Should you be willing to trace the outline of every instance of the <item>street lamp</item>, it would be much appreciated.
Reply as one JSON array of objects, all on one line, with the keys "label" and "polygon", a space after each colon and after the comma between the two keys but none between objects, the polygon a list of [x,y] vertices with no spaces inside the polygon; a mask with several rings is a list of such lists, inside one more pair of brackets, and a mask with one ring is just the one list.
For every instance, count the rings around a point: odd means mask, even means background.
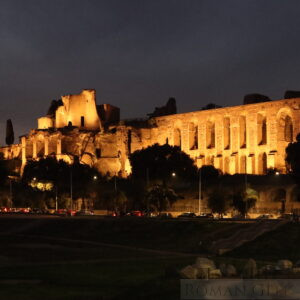
[{"label": "street lamp", "polygon": [[95,175],[93,177],[94,182],[95,181],[99,178]]},{"label": "street lamp", "polygon": [[280,174],[280,172],[276,171],[275,174],[277,176],[281,175]]},{"label": "street lamp", "polygon": [[174,172],[170,175],[172,175],[172,177],[176,177],[176,173]]},{"label": "street lamp", "polygon": [[200,209],[201,203],[201,199],[202,193],[201,195],[202,190],[201,192],[202,188],[202,180],[201,175],[202,177],[201,171],[201,167],[199,170],[199,196],[198,203],[199,201],[198,206],[198,213],[200,217]]},{"label": "street lamp", "polygon": [[72,167],[70,170],[70,193],[71,209],[71,213],[72,215],[73,200],[73,182]]}]

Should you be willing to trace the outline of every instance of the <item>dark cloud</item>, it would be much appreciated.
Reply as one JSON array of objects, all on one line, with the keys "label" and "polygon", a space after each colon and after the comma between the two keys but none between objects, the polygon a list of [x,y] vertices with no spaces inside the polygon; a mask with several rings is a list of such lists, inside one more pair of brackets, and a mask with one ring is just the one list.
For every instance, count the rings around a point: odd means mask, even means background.
[{"label": "dark cloud", "polygon": [[107,102],[120,106],[123,117],[144,116],[156,106],[163,104],[171,95],[177,98],[180,112],[196,110],[210,101],[226,106],[240,104],[244,94],[254,92],[264,93],[275,99],[280,99],[286,89],[300,89],[299,79],[300,67],[298,60],[300,44],[299,38],[300,24],[299,13],[300,1],[246,1],[199,1],[145,1],[137,0],[125,1],[25,0],[0,0],[0,68],[1,114],[0,129],[3,134],[6,118],[12,118],[17,136],[36,126],[35,119],[46,112],[51,99],[59,98],[61,94],[78,92],[83,88],[97,88],[98,103]]}]

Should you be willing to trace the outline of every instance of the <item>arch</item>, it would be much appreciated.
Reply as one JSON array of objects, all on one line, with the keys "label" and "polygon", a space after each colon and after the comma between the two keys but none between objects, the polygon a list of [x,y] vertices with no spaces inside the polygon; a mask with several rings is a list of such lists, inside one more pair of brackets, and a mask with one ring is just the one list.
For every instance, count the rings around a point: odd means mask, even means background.
[{"label": "arch", "polygon": [[292,142],[293,140],[293,125],[292,118],[290,116],[286,116],[285,119],[284,134],[284,138],[286,142]]},{"label": "arch", "polygon": [[276,189],[271,192],[270,199],[273,202],[285,202],[286,200],[286,194],[287,194],[285,189],[281,188],[277,188],[279,189]]},{"label": "arch", "polygon": [[83,116],[81,116],[80,121],[81,127],[84,127],[85,125],[85,117]]},{"label": "arch", "polygon": [[181,147],[181,132],[179,128],[175,128],[174,131],[173,141],[173,145],[176,146]]},{"label": "arch", "polygon": [[132,149],[131,148],[132,144],[131,146],[132,142],[132,131],[130,130],[128,130],[127,135],[127,148],[128,154],[131,154]]},{"label": "arch", "polygon": [[244,116],[240,116],[239,119],[239,134],[240,148],[246,148],[247,146],[247,137],[246,139],[247,134],[246,121],[246,117]]},{"label": "arch", "polygon": [[252,155],[250,159],[251,159],[251,162],[252,174],[256,174],[256,160],[255,155]]},{"label": "arch", "polygon": [[230,174],[230,159],[229,157],[225,157],[224,162],[224,173]]},{"label": "arch", "polygon": [[245,174],[247,173],[247,162],[246,157],[245,155],[241,155],[240,158],[240,172],[238,173]]},{"label": "arch", "polygon": [[198,149],[198,126],[195,126],[195,124],[191,122],[189,124],[189,149],[192,150]]},{"label": "arch", "polygon": [[267,170],[267,156],[265,152],[264,152],[260,154],[258,158],[258,173],[261,174],[266,174]]},{"label": "arch", "polygon": [[208,121],[206,125],[206,142],[207,148],[212,149],[210,148],[215,148],[215,122],[211,121]]},{"label": "arch", "polygon": [[299,186],[295,186],[292,190],[290,196],[291,201],[294,202],[300,202],[300,190]]},{"label": "arch", "polygon": [[230,149],[230,143],[231,139],[230,130],[230,119],[229,117],[225,117],[223,120],[224,139],[224,148],[225,150]]},{"label": "arch", "polygon": [[257,139],[258,145],[266,145],[267,143],[267,123],[266,116],[262,114],[259,113],[257,116]]},{"label": "arch", "polygon": [[214,165],[214,156],[207,156],[206,159],[206,163],[204,164],[209,165],[215,166]]},{"label": "arch", "polygon": [[293,140],[293,121],[289,111],[285,110],[279,112],[277,119],[277,137],[278,141],[292,142]]}]

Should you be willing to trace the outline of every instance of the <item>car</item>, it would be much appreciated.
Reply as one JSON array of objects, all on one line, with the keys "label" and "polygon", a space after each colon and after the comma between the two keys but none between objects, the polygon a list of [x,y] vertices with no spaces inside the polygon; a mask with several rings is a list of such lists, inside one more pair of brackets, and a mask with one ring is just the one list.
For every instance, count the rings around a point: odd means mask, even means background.
[{"label": "car", "polygon": [[10,212],[10,208],[6,207],[1,207],[0,210],[3,214],[4,213]]},{"label": "car", "polygon": [[27,214],[31,212],[31,210],[28,206],[27,208],[20,208],[18,209],[18,213],[20,213]]},{"label": "car", "polygon": [[31,210],[31,214],[46,214],[49,212],[47,210],[38,208],[34,208]]},{"label": "car", "polygon": [[140,217],[144,216],[143,212],[139,211],[132,211],[131,213],[130,211],[130,216],[139,217]]},{"label": "car", "polygon": [[204,213],[198,216],[196,216],[196,218],[200,218],[203,219],[201,218],[206,219],[210,218],[213,219],[214,217],[215,216],[211,213]]},{"label": "car", "polygon": [[250,215],[246,214],[247,215],[238,214],[233,216],[232,215],[232,219],[250,219]]},{"label": "car", "polygon": [[169,218],[173,218],[173,215],[171,213],[165,212],[164,213],[160,213],[155,217],[164,219]]},{"label": "car", "polygon": [[93,216],[94,214],[94,212],[90,210],[79,210],[81,211],[77,211],[75,214],[75,216]]},{"label": "car", "polygon": [[273,217],[273,215],[267,214],[263,214],[259,216],[255,219],[272,219]]},{"label": "car", "polygon": [[57,215],[62,216],[66,216],[67,214],[67,210],[65,209],[59,209],[55,211],[54,214]]},{"label": "car", "polygon": [[280,217],[280,219],[293,220],[293,214],[285,213],[286,214],[282,214]]},{"label": "car", "polygon": [[75,215],[77,211],[75,210],[68,209],[67,211],[67,215],[70,216],[75,216]]},{"label": "car", "polygon": [[196,216],[196,214],[191,212],[186,212],[188,213],[182,213],[182,214],[177,217],[179,218],[195,218]]}]

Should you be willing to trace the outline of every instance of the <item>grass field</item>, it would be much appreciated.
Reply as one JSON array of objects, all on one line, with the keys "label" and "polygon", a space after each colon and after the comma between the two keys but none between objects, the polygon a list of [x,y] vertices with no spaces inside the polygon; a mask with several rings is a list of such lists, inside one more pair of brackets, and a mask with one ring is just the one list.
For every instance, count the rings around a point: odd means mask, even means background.
[{"label": "grass field", "polygon": [[288,259],[294,262],[300,261],[300,254],[299,250],[300,246],[300,223],[287,223],[276,230],[265,234],[259,237],[255,240],[251,242],[247,243],[236,249],[226,254],[226,256],[230,257],[243,258],[247,258],[252,257],[259,260],[271,261],[275,261],[281,259]]},{"label": "grass field", "polygon": [[[174,220],[162,220],[135,218],[114,219],[110,218],[63,218],[8,217],[0,216],[0,300],[15,300],[90,299],[179,299],[180,286],[179,279],[166,276],[166,270],[177,269],[194,262],[197,255],[203,254],[203,250],[199,246],[199,240],[208,242],[230,235],[240,228],[250,225],[246,223],[226,223],[206,221],[201,222]],[[295,261],[298,256],[296,249],[300,242],[298,225],[288,224],[271,233],[265,235],[253,242],[241,247],[222,257],[214,258],[219,263],[226,261],[233,261],[238,268],[242,266],[247,258],[251,257],[263,260],[274,260],[282,257],[282,251],[284,247],[292,247],[289,253]],[[290,243],[285,244],[278,242],[281,238],[287,240],[287,236],[291,237]]]}]

